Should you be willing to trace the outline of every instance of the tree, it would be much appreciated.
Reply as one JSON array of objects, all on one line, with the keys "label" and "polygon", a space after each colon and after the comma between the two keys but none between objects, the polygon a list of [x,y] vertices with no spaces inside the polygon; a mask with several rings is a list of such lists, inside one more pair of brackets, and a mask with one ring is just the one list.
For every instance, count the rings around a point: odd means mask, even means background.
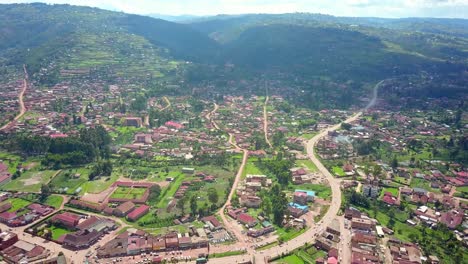
[{"label": "tree", "polygon": [[190,207],[191,215],[194,216],[196,215],[198,207],[197,203],[197,199],[196,195],[192,195],[190,199]]},{"label": "tree", "polygon": [[283,222],[285,211],[286,213],[287,205],[287,199],[285,193],[283,192],[278,184],[276,184],[272,187],[271,192],[271,196],[270,194],[272,204],[273,222],[277,225],[281,226]]},{"label": "tree", "polygon": [[398,161],[396,155],[395,155],[392,160],[391,165],[391,167],[395,170],[398,166]]},{"label": "tree", "polygon": [[341,123],[341,129],[343,129],[349,131],[352,127],[352,125],[347,123]]},{"label": "tree", "polygon": [[181,215],[184,215],[185,213],[185,207],[186,197],[184,197],[180,199],[177,202],[176,207],[181,211]]},{"label": "tree", "polygon": [[272,213],[272,204],[270,198],[266,197],[263,197],[263,201],[262,202],[261,207],[266,216],[269,217]]},{"label": "tree", "polygon": [[208,200],[213,204],[217,204],[219,200],[219,197],[217,192],[215,188],[213,187],[212,187],[208,189]]},{"label": "tree", "polygon": [[48,185],[44,184],[42,184],[41,187],[41,192],[40,199],[41,201],[45,201],[47,198],[51,193],[50,187]]},{"label": "tree", "polygon": [[149,201],[150,201],[154,203],[158,201],[161,192],[161,188],[158,184],[154,184],[156,185],[151,186],[149,192]]}]

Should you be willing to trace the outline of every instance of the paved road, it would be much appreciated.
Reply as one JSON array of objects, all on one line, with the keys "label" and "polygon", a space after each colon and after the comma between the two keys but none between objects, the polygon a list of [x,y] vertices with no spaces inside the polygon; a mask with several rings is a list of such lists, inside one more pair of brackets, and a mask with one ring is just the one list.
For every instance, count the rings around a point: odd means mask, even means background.
[{"label": "paved road", "polygon": [[269,96],[266,96],[265,103],[264,101],[263,114],[263,120],[264,118],[263,126],[264,134],[266,143],[268,144],[271,149],[272,147],[272,145],[268,137],[268,122],[267,105],[269,100]]},{"label": "paved road", "polygon": [[[251,257],[255,259],[255,264],[264,263],[268,263],[267,259],[290,252],[297,248],[302,246],[306,243],[312,243],[318,235],[322,233],[333,219],[337,217],[341,204],[341,197],[342,193],[340,187],[340,180],[335,178],[325,167],[321,162],[317,156],[314,149],[319,140],[328,135],[328,132],[339,129],[341,125],[341,123],[323,130],[318,134],[308,141],[306,148],[308,156],[318,169],[326,178],[330,185],[332,192],[332,201],[329,209],[322,219],[301,235],[294,239],[289,241],[282,245],[271,248],[263,251],[257,252]],[[210,260],[210,263],[220,263],[220,264],[240,262],[247,257],[244,255],[240,256],[235,256]],[[372,98],[368,105],[363,109],[366,110],[375,105],[378,93],[377,91],[379,87],[385,80],[375,85]],[[350,263],[351,254],[347,248],[350,246],[342,243],[340,251],[345,253],[341,256],[346,260],[341,263]],[[350,123],[355,121],[361,117],[362,112],[358,112],[344,121],[344,123]],[[343,241],[350,241],[350,234],[343,237]],[[338,218],[340,222],[345,220],[344,219]],[[344,221],[340,225],[344,226]]]},{"label": "paved road", "polygon": [[11,121],[6,124],[0,128],[0,131],[2,131],[7,128],[13,123],[20,119],[26,112],[26,108],[24,104],[24,95],[28,87],[29,77],[26,67],[26,65],[23,65],[24,76],[23,83],[23,87],[19,94],[18,99],[20,106],[20,113]]}]

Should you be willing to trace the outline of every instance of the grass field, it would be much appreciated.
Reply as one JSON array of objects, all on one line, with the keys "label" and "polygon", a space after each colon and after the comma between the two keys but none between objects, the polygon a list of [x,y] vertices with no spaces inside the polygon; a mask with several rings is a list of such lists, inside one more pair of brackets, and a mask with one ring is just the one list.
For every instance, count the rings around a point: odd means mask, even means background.
[{"label": "grass field", "polygon": [[7,167],[8,165],[8,171],[12,174],[16,173],[16,169],[20,161],[20,157],[19,156],[4,152],[0,152],[0,161],[6,165]]},{"label": "grass field", "polygon": [[260,175],[264,174],[255,164],[255,162],[259,159],[255,158],[249,158],[246,164],[242,175],[242,179],[243,179],[249,174],[254,174],[252,175],[258,174],[256,175],[260,174]]},{"label": "grass field", "polygon": [[8,211],[9,212],[14,212],[22,208],[24,208],[31,204],[31,202],[24,200],[20,198],[10,198],[12,199],[8,199],[7,202],[10,202],[12,206]]},{"label": "grass field", "polygon": [[294,254],[281,258],[274,262],[274,263],[283,264],[305,264],[305,262],[300,257],[295,254]]},{"label": "grass field", "polygon": [[47,183],[57,171],[49,170],[43,171],[28,171],[24,173],[18,178],[6,184],[1,188],[9,191],[32,192],[36,192],[36,193],[40,192],[41,185]]},{"label": "grass field", "polygon": [[306,167],[309,171],[313,172],[317,172],[318,170],[314,163],[310,160],[297,160],[296,162],[296,166]]},{"label": "grass field", "polygon": [[[56,177],[54,177],[50,183],[51,188],[57,191],[67,189],[66,194],[73,194],[80,186],[88,181],[89,172],[90,170],[86,168],[75,168],[73,169],[62,170]],[[78,173],[79,177],[75,177]]]},{"label": "grass field", "polygon": [[386,192],[390,192],[393,196],[398,197],[399,190],[396,188],[383,188],[379,197],[379,199],[382,199],[385,193]]},{"label": "grass field", "polygon": [[287,187],[292,191],[296,189],[314,191],[317,197],[327,200],[331,199],[331,187],[328,185],[315,184],[311,184],[293,185],[292,184]]},{"label": "grass field", "polygon": [[425,180],[426,179],[414,178],[411,181],[410,187],[414,188],[416,187],[425,189],[428,191],[436,193],[441,193],[441,190],[439,189],[435,189],[430,186],[430,182]]},{"label": "grass field", "polygon": [[59,195],[50,195],[46,200],[44,203],[47,205],[54,207],[56,209],[58,209],[61,205],[63,201],[63,197]]},{"label": "grass field", "polygon": [[91,181],[87,181],[81,185],[82,190],[81,190],[80,194],[89,193],[99,193],[107,189],[117,180],[119,176],[117,174],[113,173],[111,173],[113,174],[109,177],[100,178],[96,180]]},{"label": "grass field", "polygon": [[140,199],[146,191],[148,189],[144,188],[131,188],[127,187],[119,186],[112,194],[110,198],[121,199]]},{"label": "grass field", "polygon": [[335,166],[333,168],[332,166],[332,171],[335,176],[342,177],[346,176],[345,172],[344,171],[341,167]]},{"label": "grass field", "polygon": [[305,229],[297,230],[293,228],[291,229],[277,228],[276,233],[278,235],[278,239],[283,241],[285,242],[295,238],[304,233],[307,229]]},{"label": "grass field", "polygon": [[468,186],[464,186],[462,187],[458,187],[455,189],[459,192],[464,193],[468,193]]},{"label": "grass field", "polygon": [[49,230],[52,232],[52,238],[53,240],[57,240],[63,235],[71,233],[72,232],[66,229],[54,226],[51,226]]}]

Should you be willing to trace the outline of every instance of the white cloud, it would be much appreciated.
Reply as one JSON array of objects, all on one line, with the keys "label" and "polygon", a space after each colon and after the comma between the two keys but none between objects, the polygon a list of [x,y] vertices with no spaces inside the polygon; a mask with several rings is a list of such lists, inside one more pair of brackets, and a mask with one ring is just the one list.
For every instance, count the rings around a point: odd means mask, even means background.
[{"label": "white cloud", "polygon": [[300,12],[318,12],[328,14],[343,16],[366,16],[389,17],[406,17],[410,16],[419,17],[424,16],[447,17],[457,17],[468,18],[468,0],[37,0],[33,1],[21,0],[0,0],[0,3],[34,2],[59,3],[67,3],[75,5],[83,5],[140,14],[156,13],[177,15],[180,14],[196,14],[201,15],[226,14],[257,13],[277,13]]}]

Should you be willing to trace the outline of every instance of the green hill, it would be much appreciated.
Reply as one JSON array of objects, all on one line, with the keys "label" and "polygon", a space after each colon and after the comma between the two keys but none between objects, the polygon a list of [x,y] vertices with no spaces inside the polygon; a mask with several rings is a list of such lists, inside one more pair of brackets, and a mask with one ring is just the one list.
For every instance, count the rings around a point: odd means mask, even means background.
[{"label": "green hill", "polygon": [[[63,70],[87,70],[91,78],[102,81],[108,81],[123,77],[136,82],[146,81],[162,77],[195,80],[199,83],[209,83],[216,79],[235,79],[250,78],[267,73],[270,79],[280,75],[289,79],[312,80],[327,80],[340,83],[355,82],[352,88],[358,90],[365,85],[386,78],[410,75],[424,74],[443,84],[445,79],[463,77],[468,65],[468,46],[466,20],[422,19],[339,18],[325,15],[303,14],[220,16],[209,18],[202,18],[190,24],[180,24],[148,17],[108,11],[94,8],[65,5],[27,4],[0,5],[0,65],[19,68],[26,62],[32,76],[41,84],[52,85],[64,77]],[[224,66],[227,62],[236,66],[234,72],[224,72]],[[467,87],[455,87],[459,90]]]}]

